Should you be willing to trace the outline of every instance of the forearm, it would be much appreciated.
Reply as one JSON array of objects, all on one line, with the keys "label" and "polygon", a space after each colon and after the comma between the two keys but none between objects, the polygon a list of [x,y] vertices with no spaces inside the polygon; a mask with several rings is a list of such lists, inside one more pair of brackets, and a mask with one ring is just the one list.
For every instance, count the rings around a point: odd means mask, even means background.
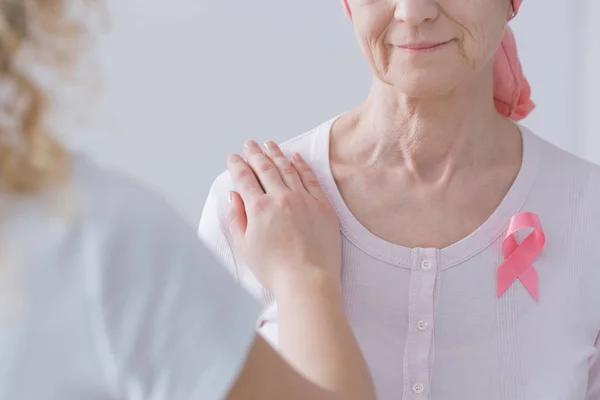
[{"label": "forearm", "polygon": [[286,282],[280,284],[275,294],[278,303],[279,347],[281,354],[300,372],[314,383],[332,392],[337,393],[344,399],[375,399],[375,394],[370,375],[360,349],[345,315],[341,295],[341,289],[336,281],[321,271],[306,269],[302,276],[286,278]]}]

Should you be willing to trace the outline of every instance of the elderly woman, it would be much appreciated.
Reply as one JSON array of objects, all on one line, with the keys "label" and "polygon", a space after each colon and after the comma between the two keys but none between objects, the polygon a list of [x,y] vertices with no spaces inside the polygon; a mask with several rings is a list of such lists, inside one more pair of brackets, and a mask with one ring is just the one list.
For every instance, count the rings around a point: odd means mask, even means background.
[{"label": "elderly woman", "polygon": [[[357,39],[373,71],[372,91],[361,105],[280,146],[268,141],[263,150],[250,140],[244,151],[248,163],[258,174],[271,167],[264,159],[274,160],[284,186],[274,190],[269,182],[263,182],[264,191],[277,190],[281,202],[294,208],[294,191],[286,178],[290,171],[283,161],[300,153],[308,161],[338,214],[343,242],[341,279],[345,308],[372,371],[379,399],[511,400],[600,400],[600,254],[593,249],[600,235],[600,169],[550,145],[516,122],[533,108],[507,23],[518,11],[520,0],[343,0],[343,6],[354,26]],[[198,231],[240,280],[271,306],[273,298],[257,284],[242,256],[231,249],[227,224],[227,192],[235,190],[229,174],[219,177],[211,190]],[[276,334],[277,310],[273,305],[261,323],[267,335]],[[293,351],[282,339],[278,344],[283,351]]]}]

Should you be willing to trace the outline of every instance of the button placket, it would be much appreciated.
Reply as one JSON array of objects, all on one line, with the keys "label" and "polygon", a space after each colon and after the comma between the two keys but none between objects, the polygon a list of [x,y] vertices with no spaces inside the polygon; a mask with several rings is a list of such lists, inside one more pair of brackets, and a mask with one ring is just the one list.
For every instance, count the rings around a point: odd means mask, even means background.
[{"label": "button placket", "polygon": [[432,249],[417,249],[413,254],[413,266],[411,270],[409,308],[409,324],[404,363],[405,390],[404,399],[427,399],[428,395],[430,378],[429,363],[432,346],[432,327],[434,311],[435,285],[438,271],[437,260],[437,251]]}]

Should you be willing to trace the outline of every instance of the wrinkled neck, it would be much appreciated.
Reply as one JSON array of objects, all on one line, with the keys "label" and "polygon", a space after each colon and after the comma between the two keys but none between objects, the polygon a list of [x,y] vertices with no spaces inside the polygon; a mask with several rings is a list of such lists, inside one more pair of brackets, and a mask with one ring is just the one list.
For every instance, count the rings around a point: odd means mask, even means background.
[{"label": "wrinkled neck", "polygon": [[[387,85],[375,78],[368,99],[355,112],[353,134],[358,137],[350,143],[360,143],[360,148],[355,149],[359,162],[374,166],[379,165],[396,165],[401,164],[423,178],[434,179],[459,168],[470,166],[475,167],[487,163],[507,147],[503,142],[514,140],[519,131],[514,125],[496,112],[493,99],[493,82],[491,76],[482,76],[481,81],[465,84],[449,93],[437,97],[411,98],[395,90],[393,86]],[[504,138],[502,132],[508,132]]]}]

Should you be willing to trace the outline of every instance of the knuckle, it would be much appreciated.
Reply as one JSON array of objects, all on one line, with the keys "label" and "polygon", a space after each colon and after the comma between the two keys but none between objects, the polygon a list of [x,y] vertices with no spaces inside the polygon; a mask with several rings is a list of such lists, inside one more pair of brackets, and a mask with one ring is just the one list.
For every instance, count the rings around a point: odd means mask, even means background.
[{"label": "knuckle", "polygon": [[261,161],[258,166],[258,170],[261,172],[266,173],[264,172],[269,172],[275,168],[275,166],[272,162],[268,161]]},{"label": "knuckle", "polygon": [[296,171],[292,165],[288,163],[281,163],[280,167],[279,167],[282,174],[285,175],[292,175],[296,173]]},{"label": "knuckle", "polygon": [[283,209],[288,210],[294,207],[297,202],[296,197],[295,195],[290,192],[291,193],[283,193],[278,196],[277,204]]},{"label": "knuckle", "polygon": [[237,154],[233,153],[229,155],[227,159],[227,162],[229,166],[236,166],[244,164],[244,162],[241,156],[240,156]]},{"label": "knuckle", "polygon": [[324,214],[329,216],[333,218],[337,218],[337,214],[333,206],[328,202],[319,202],[320,206],[321,209]]},{"label": "knuckle", "polygon": [[248,167],[243,167],[239,169],[235,175],[235,177],[236,179],[241,181],[246,180],[251,177],[252,177],[253,173],[251,169]]},{"label": "knuckle", "polygon": [[285,155],[283,153],[280,149],[274,149],[270,151],[270,157],[273,159],[285,159]]},{"label": "knuckle", "polygon": [[254,212],[259,214],[264,212],[268,210],[271,206],[271,201],[269,197],[265,196],[261,196],[261,197],[254,198],[251,202],[251,207],[253,211]]},{"label": "knuckle", "polygon": [[306,161],[302,160],[298,163],[298,167],[304,172],[312,172],[312,170],[308,163]]},{"label": "knuckle", "polygon": [[308,176],[310,177],[306,177],[305,181],[307,186],[313,188],[320,188],[320,185],[317,179],[313,176]]}]

